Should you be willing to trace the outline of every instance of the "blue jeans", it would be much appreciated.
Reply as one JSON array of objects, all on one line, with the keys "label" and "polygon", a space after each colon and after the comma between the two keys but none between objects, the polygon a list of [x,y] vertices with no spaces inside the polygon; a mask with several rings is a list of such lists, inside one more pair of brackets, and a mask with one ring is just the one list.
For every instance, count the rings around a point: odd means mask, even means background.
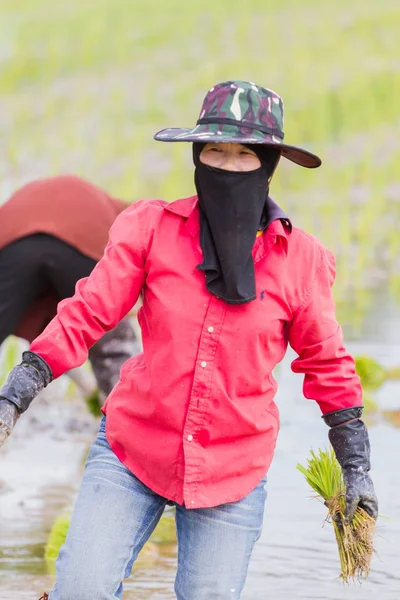
[{"label": "blue jeans", "polygon": [[[92,445],[86,462],[85,471],[65,543],[62,547],[56,563],[57,581],[48,600],[114,600],[122,598],[123,590],[122,580],[130,575],[133,563],[156,526],[168,501],[152,491],[138,480],[119,460],[110,448],[105,435],[105,419],[103,417],[97,438]],[[178,567],[175,582],[175,592],[178,600],[237,600],[241,596],[253,547],[261,532],[266,494],[266,477],[249,495],[240,501],[211,508],[187,510],[184,506],[176,505],[176,522],[178,542]]]}]

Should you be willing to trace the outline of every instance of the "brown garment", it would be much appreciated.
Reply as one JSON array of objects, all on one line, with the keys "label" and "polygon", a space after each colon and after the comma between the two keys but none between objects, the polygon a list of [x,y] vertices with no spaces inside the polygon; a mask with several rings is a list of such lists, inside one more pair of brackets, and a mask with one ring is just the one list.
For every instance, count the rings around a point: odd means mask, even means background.
[{"label": "brown garment", "polygon": [[6,203],[0,207],[0,249],[20,238],[37,233],[45,233],[61,239],[81,252],[97,261],[101,258],[108,239],[108,232],[117,215],[128,205],[109,196],[100,188],[76,176],[66,175],[33,181],[16,191]]},{"label": "brown garment", "polygon": [[[34,234],[42,233],[54,236],[72,246],[85,255],[97,261],[102,257],[108,238],[109,229],[117,216],[128,205],[119,200],[112,198],[100,188],[76,176],[64,175],[30,182],[16,191],[4,205],[0,206],[0,250],[18,239]],[[57,305],[60,300],[51,290],[36,301],[17,328],[14,334],[31,342],[55,315]]]}]

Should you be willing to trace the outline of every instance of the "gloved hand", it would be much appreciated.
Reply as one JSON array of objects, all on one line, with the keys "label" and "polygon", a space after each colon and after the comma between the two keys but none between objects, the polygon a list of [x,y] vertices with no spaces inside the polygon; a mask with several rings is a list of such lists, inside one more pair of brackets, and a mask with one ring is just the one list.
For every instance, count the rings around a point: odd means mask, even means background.
[{"label": "gloved hand", "polygon": [[118,381],[120,376],[120,371],[124,363],[133,356],[141,351],[141,345],[129,320],[125,318],[113,329],[107,332],[89,351],[89,358],[96,380],[98,388],[98,396],[101,407],[106,399]]},{"label": "gloved hand", "polygon": [[0,399],[0,447],[3,445],[13,429],[20,415],[15,405],[7,400]]},{"label": "gloved hand", "polygon": [[369,474],[370,466],[370,446],[367,428],[360,418],[362,414],[362,407],[352,407],[323,415],[324,422],[330,427],[329,438],[337,459],[342,468],[343,477],[346,488],[346,507],[344,516],[346,524],[351,522],[358,506],[362,508],[376,520],[378,515],[378,502],[372,480]]},{"label": "gloved hand", "polygon": [[13,428],[20,414],[26,410],[32,401],[42,389],[48,385],[52,379],[52,374],[50,368],[44,360],[38,355],[29,351],[25,351],[22,356],[22,360],[21,364],[13,368],[9,376],[0,391],[0,446],[3,445]]}]

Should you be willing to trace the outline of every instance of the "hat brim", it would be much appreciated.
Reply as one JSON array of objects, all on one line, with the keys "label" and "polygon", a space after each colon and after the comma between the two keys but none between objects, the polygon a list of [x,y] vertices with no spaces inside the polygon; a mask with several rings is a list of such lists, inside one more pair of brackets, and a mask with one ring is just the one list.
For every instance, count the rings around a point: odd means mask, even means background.
[{"label": "hat brim", "polygon": [[154,139],[158,141],[169,142],[198,142],[207,143],[211,142],[222,143],[261,144],[280,148],[282,156],[291,161],[301,166],[308,168],[316,168],[320,166],[322,162],[318,156],[306,150],[290,145],[283,143],[281,139],[272,135],[254,131],[247,134],[238,134],[238,127],[232,127],[232,131],[229,133],[229,126],[224,125],[223,131],[209,131],[207,126],[201,125],[197,125],[194,129],[182,128],[169,128],[161,130],[154,135]]}]

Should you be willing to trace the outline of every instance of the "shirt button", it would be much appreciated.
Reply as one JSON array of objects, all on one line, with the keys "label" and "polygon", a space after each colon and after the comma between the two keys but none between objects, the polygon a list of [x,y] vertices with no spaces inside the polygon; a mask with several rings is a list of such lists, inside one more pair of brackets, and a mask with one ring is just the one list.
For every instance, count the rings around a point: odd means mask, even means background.
[{"label": "shirt button", "polygon": [[187,436],[187,439],[190,443],[193,439],[193,434],[192,436],[191,434]]},{"label": "shirt button", "polygon": [[210,333],[214,332],[214,328],[215,327],[212,326],[208,327],[208,332],[210,332]]},{"label": "shirt button", "polygon": [[202,368],[205,368],[207,366],[207,362],[206,361],[202,361],[200,364]]}]

